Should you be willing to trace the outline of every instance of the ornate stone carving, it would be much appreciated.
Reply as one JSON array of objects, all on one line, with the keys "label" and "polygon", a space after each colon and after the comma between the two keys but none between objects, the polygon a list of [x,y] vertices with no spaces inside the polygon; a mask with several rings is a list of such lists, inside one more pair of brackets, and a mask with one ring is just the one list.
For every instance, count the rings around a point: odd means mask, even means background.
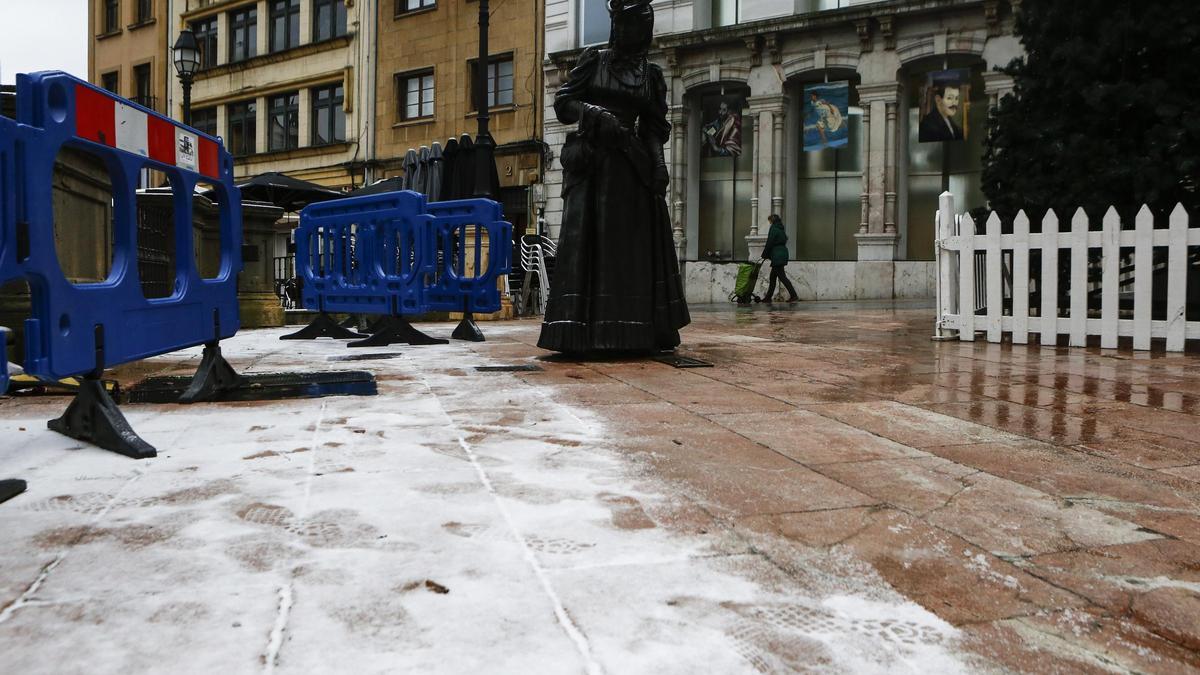
[{"label": "ornate stone carving", "polygon": [[855,25],[858,37],[860,41],[860,48],[863,53],[872,51],[873,44],[870,20],[865,18],[856,21]]},{"label": "ornate stone carving", "polygon": [[880,32],[883,38],[885,50],[894,50],[896,46],[895,36],[893,30],[893,22],[894,16],[882,16],[878,18],[880,28]]}]

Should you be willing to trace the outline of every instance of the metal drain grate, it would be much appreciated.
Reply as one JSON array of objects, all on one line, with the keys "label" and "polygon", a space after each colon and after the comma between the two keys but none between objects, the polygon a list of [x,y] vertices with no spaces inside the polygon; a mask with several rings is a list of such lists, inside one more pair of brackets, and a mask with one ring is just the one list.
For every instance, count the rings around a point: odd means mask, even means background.
[{"label": "metal drain grate", "polygon": [[654,360],[677,368],[696,368],[713,367],[713,364],[699,359],[674,354],[655,357]]},{"label": "metal drain grate", "polygon": [[330,362],[361,361],[372,360],[379,360],[397,358],[404,355],[401,353],[394,352],[392,353],[376,353],[354,354],[338,356],[329,356],[326,360]]},{"label": "metal drain grate", "polygon": [[508,365],[486,366],[477,366],[474,370],[482,372],[542,372],[543,370],[540,366],[533,364],[524,364],[520,365]]}]

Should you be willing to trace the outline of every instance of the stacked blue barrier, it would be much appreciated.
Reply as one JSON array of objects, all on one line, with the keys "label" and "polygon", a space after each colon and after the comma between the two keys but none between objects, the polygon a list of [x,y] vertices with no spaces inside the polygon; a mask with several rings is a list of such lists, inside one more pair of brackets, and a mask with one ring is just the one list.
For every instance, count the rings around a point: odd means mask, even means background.
[{"label": "stacked blue barrier", "polygon": [[438,311],[496,312],[501,308],[501,294],[496,282],[511,269],[511,224],[504,221],[501,205],[489,199],[471,199],[429,203],[421,193],[406,190],[312,204],[302,211],[295,235],[297,273],[301,280],[301,297],[304,307],[321,313],[308,328],[281,339],[309,339],[317,337],[357,337],[348,331],[341,333],[327,313],[338,312],[384,315],[373,336],[350,346],[374,346],[399,342],[422,344],[445,341],[431,339],[408,326],[402,316]]},{"label": "stacked blue barrier", "polygon": [[[82,375],[79,393],[62,418],[48,422],[55,431],[134,457],[154,457],[156,450],[134,433],[98,379],[105,368],[202,344],[211,345],[238,332],[239,322],[236,280],[241,267],[242,230],[240,196],[233,183],[233,159],[218,140],[62,72],[45,72],[17,76],[17,119],[0,118],[0,283],[26,280],[31,294],[31,316],[25,323],[25,372],[51,380]],[[64,147],[82,150],[104,162],[111,178],[113,194],[113,263],[108,278],[98,283],[76,284],[69,282],[60,267],[55,247],[52,181],[57,156]],[[168,177],[174,191],[175,277],[170,297],[146,299],[138,275],[136,194],[139,172],[152,168]],[[220,267],[216,278],[202,278],[193,251],[192,194],[202,180],[216,189],[220,217]]]}]

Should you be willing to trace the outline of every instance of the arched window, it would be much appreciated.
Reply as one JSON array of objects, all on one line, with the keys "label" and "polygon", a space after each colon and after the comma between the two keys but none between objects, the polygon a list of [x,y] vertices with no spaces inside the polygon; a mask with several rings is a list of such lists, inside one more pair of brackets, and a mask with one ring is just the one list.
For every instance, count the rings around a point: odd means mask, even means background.
[{"label": "arched window", "polygon": [[750,230],[752,183],[754,164],[754,129],[752,116],[743,115],[750,90],[745,85],[729,86],[710,88],[698,94],[699,112],[699,224],[698,257],[703,260],[748,260],[750,256],[745,238]]},{"label": "arched window", "polygon": [[[954,194],[956,207],[960,212],[987,205],[981,190],[981,176],[988,103],[982,80],[984,65],[978,59],[965,57],[910,70],[906,75],[907,135],[907,229],[903,256],[910,260],[931,260],[934,256],[934,219],[940,193],[946,189]],[[959,84],[947,90],[947,84]],[[923,124],[925,141],[921,141]]]},{"label": "arched window", "polygon": [[796,83],[793,95],[800,97],[796,114],[799,136],[797,164],[796,235],[792,252],[795,259],[819,261],[857,260],[857,243],[854,237],[861,223],[861,207],[863,152],[862,108],[858,107],[857,81],[831,77],[829,82],[823,80]]}]

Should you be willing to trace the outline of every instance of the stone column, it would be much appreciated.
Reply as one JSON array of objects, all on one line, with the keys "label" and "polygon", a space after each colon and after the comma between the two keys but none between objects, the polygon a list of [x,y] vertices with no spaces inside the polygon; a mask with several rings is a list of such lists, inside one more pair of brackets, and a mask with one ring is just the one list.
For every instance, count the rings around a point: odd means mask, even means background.
[{"label": "stone column", "polygon": [[750,118],[756,120],[754,142],[754,190],[751,200],[751,222],[746,240],[750,251],[758,250],[765,242],[766,234],[761,225],[769,213],[782,211],[784,199],[784,176],[786,169],[783,159],[784,127],[787,98],[780,94],[751,97],[748,101]]},{"label": "stone column", "polygon": [[983,74],[984,88],[989,100],[989,109],[995,109],[998,105],[1000,100],[1003,96],[1012,92],[1014,88],[1014,83],[1011,77],[1003,73],[991,71],[987,71]]},{"label": "stone column", "polygon": [[687,156],[687,134],[689,110],[685,105],[672,106],[670,113],[672,125],[670,191],[669,196],[671,208],[673,238],[678,260],[682,261],[685,255],[687,239],[686,234]]},{"label": "stone column", "polygon": [[895,222],[896,200],[896,147],[897,119],[900,91],[899,85],[895,81],[879,84],[859,85],[860,104],[864,110],[864,169],[862,203],[865,216],[856,237],[858,244],[858,258],[859,262],[892,261],[896,256],[896,245],[899,238]]}]

